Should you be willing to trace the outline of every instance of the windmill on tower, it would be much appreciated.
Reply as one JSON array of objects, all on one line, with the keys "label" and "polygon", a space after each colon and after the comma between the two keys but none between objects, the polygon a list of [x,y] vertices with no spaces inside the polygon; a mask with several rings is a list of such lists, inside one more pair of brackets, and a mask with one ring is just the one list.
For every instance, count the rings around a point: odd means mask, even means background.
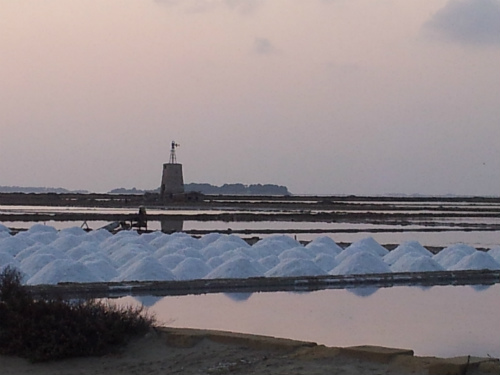
[{"label": "windmill on tower", "polygon": [[176,157],[175,148],[180,146],[180,144],[178,144],[174,141],[172,141],[171,146],[170,156],[169,160],[169,164],[177,164]]},{"label": "windmill on tower", "polygon": [[184,184],[183,179],[182,164],[177,163],[176,154],[176,148],[180,146],[179,144],[172,140],[171,146],[169,162],[163,164],[163,171],[161,185],[160,189],[161,199],[163,200],[171,198],[176,194],[180,194],[184,193]]}]

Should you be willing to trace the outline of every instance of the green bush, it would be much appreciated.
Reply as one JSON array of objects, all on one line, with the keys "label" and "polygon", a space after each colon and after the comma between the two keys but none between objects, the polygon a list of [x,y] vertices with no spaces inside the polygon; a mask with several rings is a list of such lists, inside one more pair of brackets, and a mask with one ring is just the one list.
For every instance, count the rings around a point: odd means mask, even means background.
[{"label": "green bush", "polygon": [[16,269],[6,268],[0,275],[0,354],[16,355],[27,358],[32,361],[43,361],[80,356],[103,355],[108,353],[127,342],[130,338],[146,333],[151,327],[154,321],[152,317],[145,314],[142,308],[121,308],[93,300],[79,301],[73,302],[61,299],[36,299],[23,287],[21,274]]}]

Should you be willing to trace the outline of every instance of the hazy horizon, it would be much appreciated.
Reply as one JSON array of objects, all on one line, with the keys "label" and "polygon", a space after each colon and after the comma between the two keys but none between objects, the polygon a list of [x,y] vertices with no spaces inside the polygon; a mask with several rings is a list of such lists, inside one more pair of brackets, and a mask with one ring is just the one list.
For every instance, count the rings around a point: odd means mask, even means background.
[{"label": "hazy horizon", "polygon": [[183,164],[185,182],[220,184],[229,183],[285,185],[293,194],[414,195],[500,195],[500,0],[412,0],[398,3],[390,0],[165,0],[88,2],[80,0],[14,1],[0,0],[0,186],[47,186],[103,192],[118,188],[155,189],[161,182],[162,164],[168,161],[171,140],[178,142],[177,161]]}]

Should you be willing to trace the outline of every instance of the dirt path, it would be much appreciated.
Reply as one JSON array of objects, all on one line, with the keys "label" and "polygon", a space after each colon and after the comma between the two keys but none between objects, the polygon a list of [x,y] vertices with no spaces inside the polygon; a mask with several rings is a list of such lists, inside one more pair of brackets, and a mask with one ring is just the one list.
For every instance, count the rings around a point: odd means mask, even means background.
[{"label": "dirt path", "polygon": [[[394,355],[384,352],[378,357],[367,355],[355,357],[344,349],[324,347],[309,343],[258,336],[207,331],[174,329],[154,331],[130,344],[121,352],[103,357],[79,358],[54,362],[33,364],[20,358],[0,356],[0,375],[37,374],[41,375],[64,374],[70,375],[77,374],[115,375],[122,374],[222,374],[312,374],[343,374],[347,375],[364,374],[432,374],[432,368],[441,360],[434,358],[415,357],[407,353],[403,355]],[[468,374],[499,374],[500,368],[499,361],[489,361],[474,369],[470,368]]]}]

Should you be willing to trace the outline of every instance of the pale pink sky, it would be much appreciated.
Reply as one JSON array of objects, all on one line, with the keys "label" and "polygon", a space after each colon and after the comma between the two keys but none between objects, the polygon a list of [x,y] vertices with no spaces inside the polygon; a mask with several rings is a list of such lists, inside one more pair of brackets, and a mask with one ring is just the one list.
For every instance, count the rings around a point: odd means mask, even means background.
[{"label": "pale pink sky", "polygon": [[16,1],[0,0],[0,185],[45,186],[104,191],[117,187],[157,188],[160,184],[162,163],[168,161],[170,141],[179,142],[178,161],[183,163],[185,182],[235,183],[281,183],[297,194],[453,194],[500,195],[500,0],[308,0],[114,0],[100,1],[28,0]]}]

